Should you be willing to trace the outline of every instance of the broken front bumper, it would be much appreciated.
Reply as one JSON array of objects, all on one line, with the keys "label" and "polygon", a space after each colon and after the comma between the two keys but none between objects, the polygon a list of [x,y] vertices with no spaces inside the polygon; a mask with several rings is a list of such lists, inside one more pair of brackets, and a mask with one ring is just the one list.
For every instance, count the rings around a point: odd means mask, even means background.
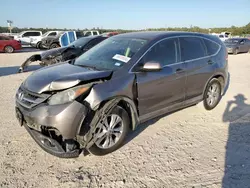
[{"label": "broken front bumper", "polygon": [[[81,152],[79,147],[75,148],[70,146],[67,141],[73,142],[73,146],[76,146],[76,138],[87,114],[89,110],[84,105],[74,100],[73,102],[65,104],[57,105],[53,105],[41,104],[37,106],[30,109],[25,108],[18,102],[16,102],[16,116],[20,124],[24,126],[31,136],[36,142],[39,146],[47,152],[58,157],[64,158],[68,158],[77,157]],[[57,132],[58,133],[56,137],[50,136],[50,130]],[[44,130],[48,130],[48,134],[44,134]],[[71,147],[71,149],[67,148]]]}]

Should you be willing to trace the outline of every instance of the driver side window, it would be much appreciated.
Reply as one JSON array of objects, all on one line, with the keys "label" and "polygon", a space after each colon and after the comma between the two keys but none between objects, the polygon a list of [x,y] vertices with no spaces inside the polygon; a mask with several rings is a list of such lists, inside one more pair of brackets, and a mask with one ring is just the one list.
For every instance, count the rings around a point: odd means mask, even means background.
[{"label": "driver side window", "polygon": [[143,64],[147,62],[152,61],[158,62],[162,65],[160,66],[165,66],[176,63],[177,61],[177,52],[178,40],[175,38],[171,39],[166,39],[158,43],[149,50],[143,58]]}]

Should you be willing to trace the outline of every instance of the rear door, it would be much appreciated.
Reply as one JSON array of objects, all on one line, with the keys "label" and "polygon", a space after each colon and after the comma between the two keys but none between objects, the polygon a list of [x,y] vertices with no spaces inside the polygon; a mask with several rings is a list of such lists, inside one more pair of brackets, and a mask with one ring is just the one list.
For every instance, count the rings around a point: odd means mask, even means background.
[{"label": "rear door", "polygon": [[146,119],[151,117],[155,115],[155,113],[159,115],[159,110],[165,110],[163,109],[172,105],[183,102],[185,97],[185,81],[186,77],[185,68],[185,64],[180,61],[179,50],[179,45],[178,38],[173,38],[169,39],[165,39],[155,45],[151,48],[149,50],[136,66],[144,65],[146,62],[153,61],[159,62],[162,66],[162,70],[155,72],[142,72],[138,71],[136,74],[137,82],[139,110],[140,116]]},{"label": "rear door", "polygon": [[[215,63],[207,53],[206,47],[203,38],[195,37],[196,36],[187,37],[183,36],[185,37],[180,37],[181,56],[181,60],[185,62],[187,66],[186,71],[187,71],[186,92],[186,100],[192,99],[196,97],[197,97],[197,100],[202,95],[205,85],[208,80],[212,75],[214,71],[214,63]],[[206,42],[210,42],[208,41],[206,40]]]}]

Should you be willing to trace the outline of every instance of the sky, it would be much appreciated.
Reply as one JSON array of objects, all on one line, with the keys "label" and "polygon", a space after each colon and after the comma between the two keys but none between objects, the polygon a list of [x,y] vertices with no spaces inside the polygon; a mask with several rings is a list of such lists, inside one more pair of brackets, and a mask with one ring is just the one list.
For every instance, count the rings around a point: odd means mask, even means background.
[{"label": "sky", "polygon": [[224,27],[229,27],[233,25],[238,26],[244,26],[250,22],[250,0],[164,0],[39,0],[7,0],[0,3],[0,26],[7,26],[7,20],[12,20],[16,27],[38,27],[78,29],[91,28],[96,27],[114,29],[141,29],[167,27],[183,27],[198,26],[203,28]]}]

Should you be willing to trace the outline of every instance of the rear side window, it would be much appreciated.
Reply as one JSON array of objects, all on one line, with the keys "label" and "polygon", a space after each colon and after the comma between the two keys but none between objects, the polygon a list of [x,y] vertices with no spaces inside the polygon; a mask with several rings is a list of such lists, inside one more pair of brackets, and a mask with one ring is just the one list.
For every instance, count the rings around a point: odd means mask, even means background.
[{"label": "rear side window", "polygon": [[208,55],[213,55],[217,53],[219,49],[220,46],[216,43],[206,39],[203,39],[204,42],[206,46]]},{"label": "rear side window", "polygon": [[56,36],[58,34],[56,32],[52,32],[47,36]]},{"label": "rear side window", "polygon": [[164,66],[176,63],[177,61],[177,49],[178,39],[167,39],[158,43],[150,49],[143,59],[144,63],[151,61],[155,61],[160,63],[163,67]]},{"label": "rear side window", "polygon": [[93,35],[97,35],[99,34],[95,31],[94,30]]},{"label": "rear side window", "polygon": [[181,59],[184,61],[186,61],[194,59],[201,58],[205,56],[206,56],[206,52],[204,46],[202,42],[202,39],[195,37],[180,37],[181,55]]}]

